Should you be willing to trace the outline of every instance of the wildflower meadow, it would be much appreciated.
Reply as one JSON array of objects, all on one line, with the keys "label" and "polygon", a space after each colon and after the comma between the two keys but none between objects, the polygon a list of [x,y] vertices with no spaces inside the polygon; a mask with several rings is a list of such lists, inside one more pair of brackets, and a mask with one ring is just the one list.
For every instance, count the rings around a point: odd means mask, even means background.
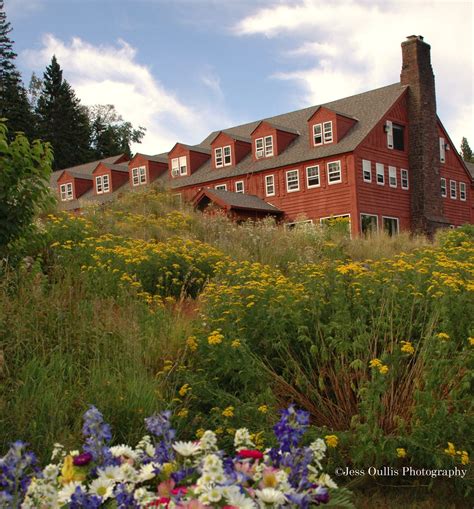
[{"label": "wildflower meadow", "polygon": [[[130,193],[106,207],[87,209],[80,214],[51,212],[38,219],[34,230],[14,242],[0,272],[0,508],[154,507],[202,508],[213,507],[420,507],[435,508],[468,507],[473,496],[474,390],[474,228],[441,231],[433,241],[406,235],[351,239],[344,220],[286,230],[269,220],[238,225],[218,215],[209,218],[177,204],[163,192],[153,189],[139,193]],[[409,475],[422,469],[429,474]]]}]

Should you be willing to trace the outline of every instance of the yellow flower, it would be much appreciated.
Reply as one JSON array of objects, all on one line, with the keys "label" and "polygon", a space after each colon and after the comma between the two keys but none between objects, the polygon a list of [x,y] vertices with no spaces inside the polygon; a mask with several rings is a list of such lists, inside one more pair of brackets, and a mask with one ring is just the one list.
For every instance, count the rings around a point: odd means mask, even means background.
[{"label": "yellow flower", "polygon": [[226,417],[230,417],[229,418],[234,416],[234,407],[232,406],[230,406],[226,408],[222,411],[222,416]]},{"label": "yellow flower", "polygon": [[415,350],[411,342],[407,341],[401,341],[402,346],[401,348],[401,352],[407,353],[409,354],[413,354]]},{"label": "yellow flower", "polygon": [[268,411],[268,406],[264,404],[259,407],[258,406],[258,411],[262,413],[267,413]]},{"label": "yellow flower", "polygon": [[182,408],[177,414],[177,416],[181,418],[185,418],[187,417],[189,412],[188,409]]},{"label": "yellow flower", "polygon": [[450,337],[447,333],[441,332],[437,334],[437,338],[440,340],[445,341],[450,339]]},{"label": "yellow flower", "polygon": [[189,336],[187,340],[186,341],[187,346],[189,347],[191,351],[196,351],[198,347],[198,344],[195,336]]},{"label": "yellow flower", "polygon": [[397,455],[397,457],[401,458],[405,458],[407,453],[406,452],[405,448],[398,448],[396,449]]},{"label": "yellow flower", "polygon": [[213,331],[208,337],[208,344],[211,345],[216,345],[222,343],[224,336],[218,331]]},{"label": "yellow flower", "polygon": [[465,465],[469,464],[470,461],[469,456],[469,455],[466,450],[465,452],[464,449],[461,453],[461,462],[464,466]]},{"label": "yellow flower", "polygon": [[204,435],[205,431],[203,428],[199,428],[196,432],[196,437],[199,439]]},{"label": "yellow flower", "polygon": [[231,347],[234,348],[238,348],[242,345],[241,344],[240,340],[234,340],[233,342],[232,340]]},{"label": "yellow flower", "polygon": [[369,363],[369,367],[372,368],[378,368],[382,366],[382,362],[377,358],[373,358]]},{"label": "yellow flower", "polygon": [[471,346],[474,346],[474,337],[469,337],[468,340]]},{"label": "yellow flower", "polygon": [[65,457],[61,473],[62,474],[59,479],[62,484],[67,484],[74,481],[81,481],[85,480],[85,475],[76,472],[73,463],[73,456],[69,455]]},{"label": "yellow flower", "polygon": [[390,368],[386,365],[382,365],[381,367],[380,365],[379,372],[384,375],[388,373],[389,369]]},{"label": "yellow flower", "polygon": [[337,447],[338,443],[338,437],[335,435],[326,435],[324,438],[328,447],[335,448]]},{"label": "yellow flower", "polygon": [[186,383],[179,389],[179,395],[183,397],[187,394],[186,393],[190,391],[191,390],[191,386],[190,385]]},{"label": "yellow flower", "polygon": [[445,453],[452,456],[455,456],[456,452],[456,450],[454,444],[450,442],[448,442],[448,448],[444,450]]}]

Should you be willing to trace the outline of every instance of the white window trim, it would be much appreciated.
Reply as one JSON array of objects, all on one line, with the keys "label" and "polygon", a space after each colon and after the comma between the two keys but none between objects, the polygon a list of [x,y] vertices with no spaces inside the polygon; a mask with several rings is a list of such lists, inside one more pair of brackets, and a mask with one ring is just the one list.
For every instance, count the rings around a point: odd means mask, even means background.
[{"label": "white window trim", "polygon": [[[268,135],[263,137],[255,139],[255,158],[257,159],[261,159],[269,157],[272,157],[274,154],[273,135]],[[271,141],[270,146],[269,144],[270,149],[267,154],[267,140],[270,139]],[[258,142],[261,141],[262,143],[262,147],[261,149],[257,149],[257,142]],[[263,152],[261,156],[258,155],[258,151],[259,151]]]},{"label": "white window trim", "polygon": [[319,218],[320,224],[323,224],[323,221],[326,220],[334,218],[343,217],[348,217],[350,221],[351,217],[351,214],[349,213],[344,214],[332,215]]},{"label": "white window trim", "polygon": [[392,121],[387,120],[385,124],[385,126],[387,137],[387,146],[390,150],[394,148],[393,137],[393,125]]},{"label": "white window trim", "polygon": [[[398,184],[397,174],[397,170],[396,167],[392,166],[388,166],[388,171],[389,187],[393,188],[397,188]],[[392,179],[394,178],[394,183],[392,183]]]},{"label": "white window trim", "polygon": [[[332,161],[328,162],[326,167],[327,175],[327,179],[328,185],[330,185],[337,184],[342,182],[342,171],[341,162],[342,161],[338,160],[336,161]],[[339,169],[339,179],[337,180],[330,181],[330,174],[329,165],[332,164],[336,164],[337,162]]]},{"label": "white window trim", "polygon": [[[401,188],[405,190],[408,190],[409,188],[409,173],[407,169],[400,169],[401,177]],[[404,180],[403,175],[406,175],[406,187],[404,184]]]},{"label": "white window trim", "polygon": [[[224,166],[223,161],[224,163],[223,154],[223,148],[221,147],[219,147],[215,149],[214,148],[215,166],[216,168],[220,168]],[[221,161],[219,165],[218,163],[218,157],[219,157]],[[218,156],[218,152],[220,152],[220,156]]]},{"label": "white window trim", "polygon": [[[362,162],[362,171],[363,181],[367,183],[371,183],[372,181],[372,164],[370,160],[367,160],[363,159]],[[367,173],[369,174],[369,178],[367,180],[365,174]]]},{"label": "white window trim", "polygon": [[171,163],[172,166],[171,171],[172,178],[180,176],[179,175],[180,170],[179,165],[179,158],[172,158]]},{"label": "white window trim", "polygon": [[219,184],[215,186],[215,189],[218,190],[223,190],[227,191],[227,184]]},{"label": "white window trim", "polygon": [[378,216],[377,214],[373,214],[361,212],[360,215],[360,229],[361,233],[363,233],[362,228],[362,216],[376,217],[376,230],[374,231],[378,232],[379,230],[379,225]]},{"label": "white window trim", "polygon": [[[449,188],[449,195],[451,199],[456,200],[457,198],[457,185],[455,180],[450,180],[449,183],[450,183]],[[453,185],[454,183],[454,187]],[[454,194],[453,192],[454,190]]]},{"label": "white window trim", "polygon": [[308,219],[308,220],[295,221],[286,223],[284,225],[285,229],[291,229],[292,226],[296,227],[299,225],[303,226],[304,225],[312,225],[314,224],[312,219]]},{"label": "white window trim", "polygon": [[132,185],[135,186],[143,185],[147,183],[146,168],[145,166],[142,166],[138,167],[132,168]]},{"label": "white window trim", "polygon": [[[60,187],[60,195],[61,201],[70,201],[74,199],[73,187],[73,183],[67,182],[69,183],[61,184]],[[63,197],[64,194],[64,199]]]},{"label": "white window trim", "polygon": [[[321,187],[321,178],[320,169],[319,165],[313,165],[305,168],[306,178],[306,185],[307,189],[309,189]],[[310,185],[309,182],[310,177],[309,176],[308,170],[317,168],[317,172],[318,184],[314,184]],[[315,178],[314,176],[311,178]]]},{"label": "white window trim", "polygon": [[[327,122],[323,122],[323,140],[324,144],[328,144],[333,143],[333,126],[332,121],[325,121]],[[326,126],[329,125],[330,125],[330,130],[327,132],[330,133],[330,138],[326,140]]]},{"label": "white window trim", "polygon": [[[287,170],[286,173],[286,189],[288,193],[301,191],[300,190],[300,179],[299,170],[297,169],[293,169],[291,170]],[[289,189],[288,176],[291,173],[295,173],[296,171],[297,179],[297,188],[293,189]]]},{"label": "white window trim", "polygon": [[386,219],[391,219],[396,220],[397,224],[397,229],[396,234],[398,235],[400,232],[400,222],[398,217],[386,216],[382,216],[382,228],[384,231],[384,227],[383,220]]},{"label": "white window trim", "polygon": [[[323,145],[324,141],[324,139],[322,123],[318,123],[313,125],[313,144],[314,146],[318,146]],[[321,142],[316,144],[315,139],[316,136],[315,129],[318,125],[320,129],[320,132]]]},{"label": "white window trim", "polygon": [[445,164],[446,156],[445,139],[441,137],[439,137],[439,142],[440,158],[440,162]]},{"label": "white window trim", "polygon": [[[270,157],[274,155],[273,136],[274,135],[264,136],[264,157]],[[267,155],[267,140],[270,139],[271,141],[271,145],[270,143],[271,149],[271,153],[270,151]]]},{"label": "white window trim", "polygon": [[[385,186],[385,167],[383,163],[376,163],[376,181],[377,185]],[[379,182],[378,176],[381,175],[382,177],[382,182]],[[380,173],[380,167],[382,171]]]},{"label": "white window trim", "polygon": [[[223,158],[224,166],[231,166],[232,164],[232,153],[231,146],[229,145],[223,147]],[[228,163],[225,162],[226,158],[226,149],[229,149],[229,157],[230,159]]]},{"label": "white window trim", "polygon": [[[243,180],[239,181],[236,181],[235,184],[235,191],[236,193],[240,193],[244,194],[245,193],[245,189],[244,182]],[[242,186],[242,190],[239,191],[237,188],[238,184],[241,184]]]},{"label": "white window trim", "polygon": [[[105,194],[110,192],[110,179],[108,174],[103,174],[105,175],[100,175],[95,177],[96,189],[96,194]],[[99,191],[99,187],[100,185],[100,189]]]},{"label": "white window trim", "polygon": [[[187,156],[180,156],[179,159],[179,172],[180,176],[184,176],[188,174],[187,167]],[[182,170],[181,170],[183,166],[182,162],[184,159],[184,166],[185,170],[183,173]]]},{"label": "white window trim", "polygon": [[[459,182],[459,199],[462,201],[467,201],[467,187],[465,182]],[[464,198],[463,196],[464,194]]]},{"label": "white window trim", "polygon": [[[440,187],[441,197],[446,198],[447,198],[448,194],[447,181],[447,179],[443,177],[441,177],[440,182]],[[443,185],[444,182],[444,187]]]},{"label": "white window trim", "polygon": [[[265,193],[266,197],[275,196],[276,194],[276,192],[275,175],[273,174],[269,175],[266,175],[265,178]],[[268,192],[269,183],[268,182],[270,178],[271,180],[271,184],[270,184],[273,188],[273,192],[271,193]]]}]

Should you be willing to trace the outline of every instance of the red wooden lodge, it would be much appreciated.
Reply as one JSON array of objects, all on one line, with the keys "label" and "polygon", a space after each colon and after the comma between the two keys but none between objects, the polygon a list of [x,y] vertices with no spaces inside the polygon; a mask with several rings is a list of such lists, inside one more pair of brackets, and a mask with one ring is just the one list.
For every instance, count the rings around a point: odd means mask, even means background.
[{"label": "red wooden lodge", "polygon": [[58,192],[62,208],[75,211],[91,201],[106,202],[126,190],[139,189],[155,181],[202,210],[219,208],[238,220],[261,218],[270,215],[288,224],[304,221],[318,223],[332,217],[348,217],[353,234],[381,228],[392,234],[402,230],[423,231],[430,234],[439,227],[454,227],[474,222],[474,165],[463,161],[437,115],[434,79],[430,58],[430,47],[421,36],[410,36],[402,44],[402,68],[400,82],[346,98],[211,133],[207,138],[197,145],[178,143],[167,153],[151,156],[137,153],[129,162],[121,155],[55,172],[50,183]]}]

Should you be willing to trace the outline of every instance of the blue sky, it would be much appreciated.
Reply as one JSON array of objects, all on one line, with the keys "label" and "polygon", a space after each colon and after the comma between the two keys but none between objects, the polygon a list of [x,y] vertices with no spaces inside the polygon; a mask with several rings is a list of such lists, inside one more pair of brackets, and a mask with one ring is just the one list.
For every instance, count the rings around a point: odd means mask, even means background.
[{"label": "blue sky", "polygon": [[192,144],[200,142],[211,131],[355,94],[398,81],[401,67],[400,44],[408,34],[421,34],[432,47],[432,63],[436,78],[438,113],[457,148],[465,135],[474,147],[473,48],[473,3],[469,1],[448,1],[296,0],[267,1],[225,0],[4,0],[8,18],[12,25],[19,67],[27,83],[33,71],[40,75],[55,53],[66,76],[85,105],[113,103],[125,119],[148,128],[145,140],[135,150],[152,154],[169,150],[176,141]]}]

